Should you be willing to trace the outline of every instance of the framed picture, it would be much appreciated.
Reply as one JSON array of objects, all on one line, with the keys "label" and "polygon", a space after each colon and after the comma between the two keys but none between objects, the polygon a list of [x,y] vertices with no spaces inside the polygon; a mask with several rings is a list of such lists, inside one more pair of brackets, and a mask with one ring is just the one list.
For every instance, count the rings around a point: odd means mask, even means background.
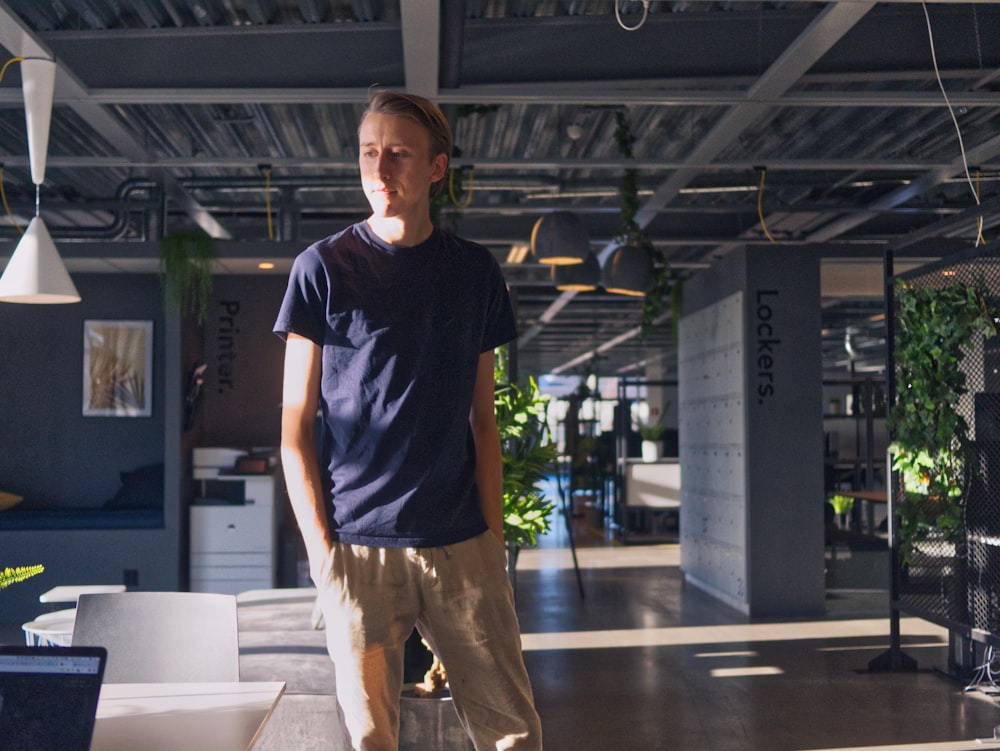
[{"label": "framed picture", "polygon": [[105,320],[84,320],[83,416],[114,416],[133,417],[150,416],[152,412],[152,347],[153,321]]}]

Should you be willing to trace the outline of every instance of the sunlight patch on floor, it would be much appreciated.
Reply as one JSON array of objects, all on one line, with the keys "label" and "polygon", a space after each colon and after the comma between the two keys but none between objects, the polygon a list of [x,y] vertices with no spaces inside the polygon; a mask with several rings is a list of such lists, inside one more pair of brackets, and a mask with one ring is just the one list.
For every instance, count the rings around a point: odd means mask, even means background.
[{"label": "sunlight patch on floor", "polygon": [[939,742],[920,744],[909,743],[893,745],[827,748],[821,749],[800,749],[800,751],[970,751],[974,749],[1000,749],[1000,742],[992,739],[983,739],[984,743],[978,739],[971,740]]},{"label": "sunlight patch on floor", "polygon": [[[676,544],[628,547],[577,548],[577,559],[581,569],[634,568],[645,567],[675,567],[680,565],[680,546]],[[521,550],[518,555],[517,571],[573,569],[572,551],[567,548],[532,548]]]},{"label": "sunlight patch on floor", "polygon": [[719,668],[710,670],[711,677],[716,678],[746,677],[757,676],[782,675],[784,672],[781,668],[774,666],[756,666],[753,667]]},{"label": "sunlight patch on floor", "polygon": [[[833,621],[823,621],[627,629],[522,634],[522,644],[525,651],[674,646],[852,638],[889,637],[889,622],[888,618]],[[917,618],[905,618],[900,621],[901,634],[907,636],[935,637],[940,639],[942,644],[947,644],[947,630]]]}]

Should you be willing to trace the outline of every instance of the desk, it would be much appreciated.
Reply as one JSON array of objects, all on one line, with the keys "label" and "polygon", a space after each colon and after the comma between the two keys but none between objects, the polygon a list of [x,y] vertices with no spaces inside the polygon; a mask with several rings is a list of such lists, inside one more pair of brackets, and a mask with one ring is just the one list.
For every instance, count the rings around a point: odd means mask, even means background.
[{"label": "desk", "polygon": [[80,595],[87,594],[120,593],[126,591],[126,587],[122,585],[66,585],[52,588],[39,596],[39,601],[44,604],[61,603],[71,603],[76,605]]},{"label": "desk", "polygon": [[[647,540],[666,535],[668,526],[679,530],[679,517],[681,502],[681,468],[678,461],[673,459],[654,462],[625,460],[622,480],[624,492],[618,495],[624,503],[620,511],[621,537],[624,542],[630,534],[637,533],[644,534]],[[638,524],[638,529],[634,528],[633,517]]]},{"label": "desk", "polygon": [[248,751],[253,748],[285,688],[285,682],[117,684],[107,682],[102,686],[91,751]]}]

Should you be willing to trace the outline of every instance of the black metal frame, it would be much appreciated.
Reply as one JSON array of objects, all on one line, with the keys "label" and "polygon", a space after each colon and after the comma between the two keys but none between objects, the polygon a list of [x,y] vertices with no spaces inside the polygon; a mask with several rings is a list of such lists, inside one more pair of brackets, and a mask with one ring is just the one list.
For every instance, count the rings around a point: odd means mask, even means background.
[{"label": "black metal frame", "polygon": [[[888,504],[890,539],[890,650],[869,663],[869,670],[914,670],[917,662],[901,651],[900,618],[903,614],[919,617],[948,629],[952,642],[965,640],[974,659],[975,643],[991,646],[1000,645],[1000,478],[993,478],[992,471],[1000,466],[1000,378],[987,385],[988,351],[993,353],[1000,373],[1000,335],[987,341],[974,353],[983,357],[982,373],[967,373],[967,390],[958,407],[966,417],[978,450],[979,466],[969,490],[965,507],[966,527],[965,553],[953,544],[929,542],[921,544],[908,567],[901,562],[897,498],[902,489],[899,475],[889,467]],[[891,250],[885,256],[887,347],[887,404],[895,405],[898,392],[895,361],[896,305],[896,281],[903,280],[912,285],[924,285],[982,281],[993,298],[1000,300],[1000,244],[970,249],[895,276]],[[954,648],[949,653],[949,670],[956,671]]]}]

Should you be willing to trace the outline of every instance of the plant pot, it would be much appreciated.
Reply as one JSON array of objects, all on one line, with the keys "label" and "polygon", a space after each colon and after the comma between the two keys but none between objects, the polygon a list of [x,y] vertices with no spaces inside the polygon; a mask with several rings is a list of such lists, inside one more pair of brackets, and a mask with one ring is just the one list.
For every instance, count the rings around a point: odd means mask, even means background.
[{"label": "plant pot", "polygon": [[657,441],[643,440],[641,446],[642,458],[644,462],[657,462],[660,458],[660,450],[661,452],[660,442]]},{"label": "plant pot", "polygon": [[434,749],[438,751],[472,751],[473,746],[461,723],[452,703],[450,691],[436,697],[428,698],[415,696],[412,685],[405,685],[400,701],[399,751],[415,751],[427,749]]}]

